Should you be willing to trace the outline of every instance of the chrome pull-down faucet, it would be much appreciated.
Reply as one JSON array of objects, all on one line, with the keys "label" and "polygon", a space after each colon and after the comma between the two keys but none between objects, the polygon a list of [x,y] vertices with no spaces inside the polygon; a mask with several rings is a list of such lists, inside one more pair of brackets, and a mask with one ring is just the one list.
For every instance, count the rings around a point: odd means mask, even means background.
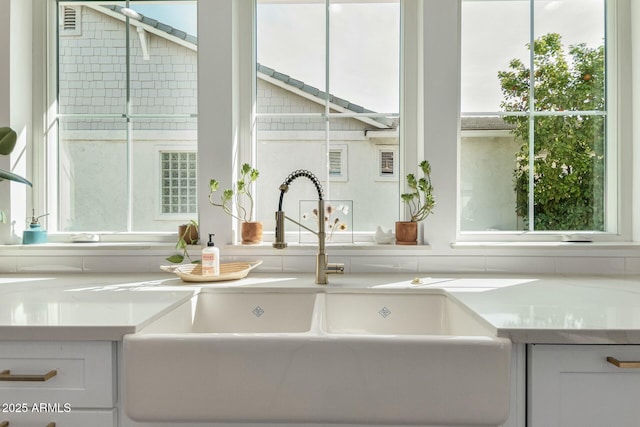
[{"label": "chrome pull-down faucet", "polygon": [[[324,193],[322,185],[316,176],[308,170],[296,170],[290,174],[280,186],[280,193],[278,210],[275,214],[276,221],[275,240],[273,247],[277,249],[283,249],[287,247],[285,239],[284,220],[286,219],[294,223],[316,235],[318,239],[318,252],[316,256],[316,265],[315,284],[324,285],[328,283],[327,274],[344,274],[344,265],[339,263],[328,263],[328,257],[326,253],[325,244],[326,235],[325,232],[325,224],[323,219],[324,205]],[[307,177],[314,185],[318,194],[318,209],[319,215],[318,228],[317,232],[286,216],[283,210],[283,203],[284,195],[288,190],[291,183],[299,177]]]}]

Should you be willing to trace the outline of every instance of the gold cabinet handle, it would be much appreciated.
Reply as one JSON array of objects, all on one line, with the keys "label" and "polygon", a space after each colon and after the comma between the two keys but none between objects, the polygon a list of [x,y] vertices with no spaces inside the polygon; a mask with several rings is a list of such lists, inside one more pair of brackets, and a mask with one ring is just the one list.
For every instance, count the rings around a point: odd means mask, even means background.
[{"label": "gold cabinet handle", "polygon": [[56,423],[55,422],[51,422],[45,427],[56,427]]},{"label": "gold cabinet handle", "polygon": [[4,421],[0,423],[0,427],[9,427],[9,423],[8,421]]},{"label": "gold cabinet handle", "polygon": [[621,361],[613,357],[608,356],[606,359],[607,362],[619,368],[640,368],[640,361]]},{"label": "gold cabinet handle", "polygon": [[43,375],[29,375],[11,374],[9,370],[4,370],[0,372],[0,381],[22,381],[39,382],[43,382],[48,380],[57,375],[57,370],[52,370]]}]

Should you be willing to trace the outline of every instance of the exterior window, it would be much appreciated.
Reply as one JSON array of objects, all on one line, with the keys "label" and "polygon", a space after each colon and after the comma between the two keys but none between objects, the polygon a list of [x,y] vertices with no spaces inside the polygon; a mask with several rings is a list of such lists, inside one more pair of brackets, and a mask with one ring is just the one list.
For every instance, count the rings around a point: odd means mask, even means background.
[{"label": "exterior window", "polygon": [[[256,115],[252,121],[256,127],[256,155],[260,178],[257,183],[257,192],[267,197],[258,197],[257,217],[266,224],[263,228],[273,230],[273,191],[294,170],[307,169],[316,175],[322,183],[328,200],[353,201],[355,233],[373,232],[380,223],[390,228],[397,219],[399,210],[399,186],[397,182],[381,182],[376,180],[371,167],[378,154],[373,134],[383,132],[398,145],[399,131],[400,1],[375,1],[359,0],[347,2],[257,0],[257,14]],[[296,219],[300,215],[297,201],[317,199],[317,195],[313,186],[306,182],[295,182],[285,200],[287,215]],[[346,154],[351,160],[347,177]]]},{"label": "exterior window", "polygon": [[197,214],[197,185],[196,181],[197,173],[197,154],[194,152],[186,152],[160,151],[161,195],[161,214],[165,215],[170,214]]},{"label": "exterior window", "polygon": [[[52,173],[48,211],[51,215],[49,229],[53,231],[130,232],[175,231],[185,218],[196,219],[195,190],[195,153],[184,152],[197,145],[197,66],[196,1],[174,1],[70,2],[58,1],[59,27],[55,62],[58,71],[49,70],[57,88],[57,99],[49,102],[57,107],[54,123],[57,131],[49,134],[51,150],[50,164]],[[158,144],[177,147],[176,152],[162,154],[162,179],[158,175]],[[66,37],[65,33],[74,24],[79,36]],[[182,214],[182,218],[159,214]]]},{"label": "exterior window", "polygon": [[[616,173],[611,165],[615,163],[616,144],[614,119],[607,108],[615,91],[607,89],[611,72],[606,53],[611,51],[605,31],[606,0],[522,1],[486,1],[462,0],[462,126],[460,155],[461,175],[461,231],[571,231],[616,232],[616,224],[608,220],[617,216],[616,191],[607,191],[607,185],[615,187]],[[500,21],[501,25],[487,25],[488,19]]]}]

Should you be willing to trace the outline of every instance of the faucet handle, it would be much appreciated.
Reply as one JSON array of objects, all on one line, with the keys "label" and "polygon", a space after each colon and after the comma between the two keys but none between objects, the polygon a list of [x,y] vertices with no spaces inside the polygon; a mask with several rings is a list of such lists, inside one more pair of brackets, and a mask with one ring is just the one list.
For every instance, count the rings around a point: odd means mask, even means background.
[{"label": "faucet handle", "polygon": [[344,274],[344,264],[342,263],[331,263],[327,264],[326,270],[325,270],[327,274]]}]

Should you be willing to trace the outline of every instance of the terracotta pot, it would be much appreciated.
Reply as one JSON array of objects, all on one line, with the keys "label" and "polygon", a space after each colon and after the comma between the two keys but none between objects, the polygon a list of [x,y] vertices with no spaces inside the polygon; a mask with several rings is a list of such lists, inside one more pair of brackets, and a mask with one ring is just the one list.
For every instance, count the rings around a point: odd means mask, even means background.
[{"label": "terracotta pot", "polygon": [[262,242],[263,230],[263,226],[262,222],[241,222],[241,232],[242,244],[257,244]]},{"label": "terracotta pot", "polygon": [[417,239],[418,231],[417,222],[403,221],[399,221],[395,223],[395,228],[396,244],[401,245],[417,245]]},{"label": "terracotta pot", "polygon": [[184,238],[186,244],[190,245],[194,244],[198,242],[199,238],[198,228],[196,226],[188,224],[183,224],[178,227],[178,238]]}]

